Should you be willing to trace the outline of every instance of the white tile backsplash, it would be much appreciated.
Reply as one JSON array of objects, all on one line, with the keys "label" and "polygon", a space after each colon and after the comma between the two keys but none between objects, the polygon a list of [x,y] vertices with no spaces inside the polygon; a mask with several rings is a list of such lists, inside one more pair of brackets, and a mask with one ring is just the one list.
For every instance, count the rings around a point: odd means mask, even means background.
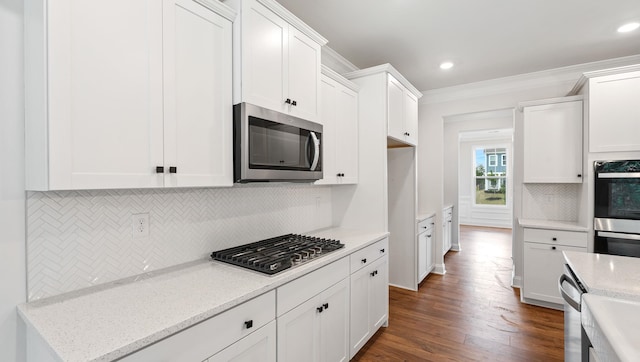
[{"label": "white tile backsplash", "polygon": [[522,214],[523,219],[553,220],[558,221],[577,221],[579,213],[579,204],[581,196],[581,184],[523,184],[523,198],[522,203],[523,207]]},{"label": "white tile backsplash", "polygon": [[[93,191],[27,192],[27,272],[29,301],[79,289],[207,257],[213,251],[291,232],[300,233],[332,226],[331,187],[302,184],[249,184],[230,188],[200,189],[108,190]],[[132,238],[132,214],[149,213],[149,237]]]}]

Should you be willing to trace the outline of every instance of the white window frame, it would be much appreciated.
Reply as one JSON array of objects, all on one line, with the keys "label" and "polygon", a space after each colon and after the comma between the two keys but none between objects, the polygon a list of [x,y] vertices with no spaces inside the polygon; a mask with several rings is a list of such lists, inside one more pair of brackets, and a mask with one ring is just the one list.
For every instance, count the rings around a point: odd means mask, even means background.
[{"label": "white window frame", "polygon": [[[504,148],[505,152],[509,152],[508,145],[501,145],[481,146],[479,145],[472,148],[473,155],[472,156],[473,161],[472,174],[472,201],[473,207],[488,208],[494,209],[499,208],[509,208],[510,198],[507,191],[505,194],[505,204],[480,204],[476,203],[476,187],[478,176],[475,175],[476,169],[478,165],[476,162],[476,154],[477,150],[495,149]],[[503,182],[509,181],[509,177],[510,171],[507,165],[503,176],[493,176],[489,177],[487,176],[489,167],[497,167],[498,159],[497,154],[485,154],[486,156],[485,175],[485,183],[488,182],[488,178],[495,178],[504,180]],[[490,164],[490,159],[492,155],[496,164],[492,166]],[[505,162],[506,160],[506,153],[505,156]]]},{"label": "white window frame", "polygon": [[506,153],[501,155],[501,166],[505,166],[505,167],[507,166],[506,161]]}]

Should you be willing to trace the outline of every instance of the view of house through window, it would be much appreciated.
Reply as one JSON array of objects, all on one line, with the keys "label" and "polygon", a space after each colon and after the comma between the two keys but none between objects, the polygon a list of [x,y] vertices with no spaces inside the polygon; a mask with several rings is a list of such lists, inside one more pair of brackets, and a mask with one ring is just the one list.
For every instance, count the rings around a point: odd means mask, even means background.
[{"label": "view of house through window", "polygon": [[506,148],[475,148],[474,162],[475,172],[475,205],[506,205],[507,157]]}]

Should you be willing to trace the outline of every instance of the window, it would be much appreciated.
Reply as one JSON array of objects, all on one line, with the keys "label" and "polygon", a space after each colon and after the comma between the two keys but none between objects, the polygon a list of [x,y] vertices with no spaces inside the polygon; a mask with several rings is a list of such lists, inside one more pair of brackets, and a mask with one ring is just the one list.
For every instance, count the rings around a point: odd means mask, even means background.
[{"label": "window", "polygon": [[507,182],[506,148],[489,148],[479,147],[474,150],[475,200],[475,205],[506,205],[506,180]]},{"label": "window", "polygon": [[493,167],[497,166],[497,155],[495,154],[490,154],[489,156],[488,154],[489,160],[489,164],[487,164],[491,167]]}]

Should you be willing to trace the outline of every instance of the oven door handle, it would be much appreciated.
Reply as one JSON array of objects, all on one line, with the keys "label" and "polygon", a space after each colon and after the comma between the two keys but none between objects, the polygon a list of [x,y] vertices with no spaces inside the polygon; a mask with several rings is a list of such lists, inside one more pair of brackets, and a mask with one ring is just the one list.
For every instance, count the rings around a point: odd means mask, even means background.
[{"label": "oven door handle", "polygon": [[314,153],[313,154],[313,159],[311,163],[310,170],[311,171],[315,171],[316,168],[319,160],[320,154],[320,142],[318,138],[315,133],[316,132],[309,132],[309,135],[311,139],[312,140]]},{"label": "oven door handle", "polygon": [[620,239],[633,240],[640,241],[640,235],[638,234],[629,234],[610,232],[598,231],[597,234],[599,237],[616,238]]},{"label": "oven door handle", "polygon": [[571,307],[579,312],[581,311],[581,303],[575,300],[565,291],[563,286],[563,282],[566,282],[574,288],[578,293],[582,294],[573,280],[566,275],[562,274],[559,279],[558,284],[559,290],[563,298]]},{"label": "oven door handle", "polygon": [[623,179],[628,178],[640,178],[640,172],[615,172],[611,173],[597,173],[597,178],[619,178]]}]

